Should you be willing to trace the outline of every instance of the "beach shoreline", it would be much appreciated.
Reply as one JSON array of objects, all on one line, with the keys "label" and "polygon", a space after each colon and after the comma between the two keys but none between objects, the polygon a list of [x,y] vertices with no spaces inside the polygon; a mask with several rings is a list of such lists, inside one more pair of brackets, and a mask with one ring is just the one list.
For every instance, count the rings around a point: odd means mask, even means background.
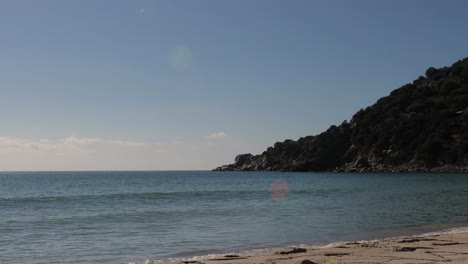
[{"label": "beach shoreline", "polygon": [[290,247],[271,248],[243,251],[238,253],[212,254],[187,258],[173,258],[161,260],[147,260],[143,262],[134,262],[140,264],[186,264],[190,263],[197,264],[248,264],[253,263],[262,264],[290,264],[295,263],[314,264],[375,263],[390,263],[394,264],[415,263],[427,264],[431,263],[468,263],[468,227],[460,227],[416,235],[402,236],[381,239],[353,241],[341,241],[319,246],[313,245],[301,245]]}]

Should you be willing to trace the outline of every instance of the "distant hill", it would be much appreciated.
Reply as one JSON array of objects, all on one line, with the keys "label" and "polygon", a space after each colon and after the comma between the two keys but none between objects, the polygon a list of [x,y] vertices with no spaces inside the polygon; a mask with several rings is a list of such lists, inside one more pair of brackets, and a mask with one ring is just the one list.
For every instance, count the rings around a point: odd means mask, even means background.
[{"label": "distant hill", "polygon": [[275,144],[259,155],[244,154],[236,156],[234,164],[221,166],[213,170],[220,171],[329,171],[347,172],[425,171],[468,172],[468,57],[448,67],[438,69],[431,67],[425,72],[425,77],[421,76],[416,80],[393,91],[389,95],[378,100],[375,104],[355,113],[350,122],[345,121],[337,126],[333,125],[326,131],[318,135],[302,137],[296,141],[289,139]]}]

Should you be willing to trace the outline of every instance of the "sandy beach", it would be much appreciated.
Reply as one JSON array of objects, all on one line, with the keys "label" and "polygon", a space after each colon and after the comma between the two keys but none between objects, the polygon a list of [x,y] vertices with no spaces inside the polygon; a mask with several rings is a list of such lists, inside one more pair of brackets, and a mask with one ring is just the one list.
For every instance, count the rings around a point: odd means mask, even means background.
[{"label": "sandy beach", "polygon": [[[269,253],[260,255],[238,254],[202,260],[168,261],[162,263],[207,264],[276,264],[284,263],[285,264],[299,263],[304,264],[330,264],[363,263],[417,264],[450,263],[468,263],[468,232],[463,233],[427,235],[395,238],[363,242],[348,242],[333,246],[321,248],[314,247],[284,248],[273,250]],[[148,263],[160,263],[162,262],[145,262]]]}]

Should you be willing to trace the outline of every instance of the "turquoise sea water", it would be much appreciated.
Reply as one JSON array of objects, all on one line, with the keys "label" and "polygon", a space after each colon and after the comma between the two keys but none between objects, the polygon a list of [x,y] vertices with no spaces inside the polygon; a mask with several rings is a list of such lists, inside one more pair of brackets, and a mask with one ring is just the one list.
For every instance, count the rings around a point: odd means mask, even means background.
[{"label": "turquoise sea water", "polygon": [[468,174],[355,174],[186,171],[188,172],[18,172],[0,173],[0,263],[121,263],[173,257],[183,257],[296,244],[323,244],[343,240],[368,239],[427,232],[451,227],[468,226]]}]

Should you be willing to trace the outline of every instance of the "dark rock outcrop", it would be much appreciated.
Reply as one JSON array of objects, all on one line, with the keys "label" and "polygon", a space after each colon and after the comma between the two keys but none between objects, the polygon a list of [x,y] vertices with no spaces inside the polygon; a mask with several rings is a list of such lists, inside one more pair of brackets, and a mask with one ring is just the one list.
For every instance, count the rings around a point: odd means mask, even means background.
[{"label": "dark rock outcrop", "polygon": [[387,96],[380,99],[373,105],[357,112],[349,122],[345,121],[339,126],[332,125],[327,131],[315,136],[306,136],[295,141],[289,139],[275,144],[259,155],[243,154],[236,157],[235,163],[216,168],[217,171],[236,171],[240,170],[259,171],[325,171],[348,172],[369,172],[373,171],[390,172],[410,171],[455,172],[468,172],[468,57],[448,67],[438,69],[430,67],[426,72],[425,77],[421,76],[416,80],[393,91]]}]

